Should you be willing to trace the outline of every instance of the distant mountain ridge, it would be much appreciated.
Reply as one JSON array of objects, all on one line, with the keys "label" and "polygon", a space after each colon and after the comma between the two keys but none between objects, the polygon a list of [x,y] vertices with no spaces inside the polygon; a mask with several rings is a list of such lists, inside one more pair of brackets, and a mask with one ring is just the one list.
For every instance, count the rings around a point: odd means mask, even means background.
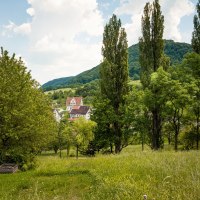
[{"label": "distant mountain ridge", "polygon": [[[49,81],[41,86],[46,91],[60,88],[70,87],[74,85],[88,83],[96,79],[99,79],[99,70],[100,64],[91,69],[83,72],[75,76],[60,78]],[[190,44],[184,43],[175,42],[172,40],[165,40],[165,45],[164,50],[165,54],[169,56],[171,60],[171,64],[175,64],[181,62],[185,54],[192,51],[192,48]],[[129,74],[132,79],[138,80],[139,78],[140,69],[139,58],[139,45],[138,43],[134,45],[133,45],[128,48],[129,58]]]}]

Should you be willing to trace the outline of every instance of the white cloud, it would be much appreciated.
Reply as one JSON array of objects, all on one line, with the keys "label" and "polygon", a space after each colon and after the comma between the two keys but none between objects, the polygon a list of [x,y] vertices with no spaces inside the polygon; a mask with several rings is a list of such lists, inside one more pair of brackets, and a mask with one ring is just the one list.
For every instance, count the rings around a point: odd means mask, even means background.
[{"label": "white cloud", "polygon": [[[165,23],[164,38],[176,40],[174,41],[183,41],[184,33],[183,33],[179,30],[179,26],[182,18],[191,14],[194,12],[194,6],[191,1],[187,0],[160,0],[161,7],[163,14],[165,18]],[[139,36],[141,36],[141,18],[143,11],[143,9],[147,1],[148,0],[139,0],[141,1],[133,0],[120,0],[120,7],[119,7],[114,11],[119,15],[121,15],[126,14],[131,15],[131,23],[125,24],[125,27],[127,31],[129,44],[137,43],[138,41]],[[152,0],[148,1],[152,3]]]},{"label": "white cloud", "polygon": [[30,23],[24,23],[19,26],[16,26],[16,28],[14,28],[14,32],[26,35],[30,33],[31,33],[31,27]]},{"label": "white cloud", "polygon": [[[103,18],[98,8],[97,0],[72,0],[68,1],[64,0],[47,0],[43,1],[39,0],[27,0],[30,6],[26,11],[28,15],[32,17],[29,23],[25,23],[18,25],[11,21],[4,28],[2,36],[13,37],[17,35],[24,35],[29,42],[29,46],[26,50],[25,54],[29,69],[31,69],[34,78],[35,78],[41,83],[51,80],[51,79],[79,74],[79,73],[99,64],[101,57],[101,43],[103,31]],[[86,38],[80,40],[76,39],[82,34]]]},{"label": "white cloud", "polygon": [[[116,14],[121,15],[126,14],[131,15],[131,23],[128,23],[124,25],[125,28],[127,32],[128,41],[129,45],[137,43],[139,38],[141,35],[141,18],[143,11],[143,9],[147,0],[139,0],[141,1],[133,0],[120,0],[120,7],[118,7],[115,11]],[[152,1],[153,0],[149,1],[152,2]]]},{"label": "white cloud", "polygon": [[194,12],[194,6],[189,0],[185,0],[179,1],[181,0],[171,1],[169,0],[169,4],[164,3],[164,1],[162,1],[163,7],[164,7],[165,23],[165,38],[168,38],[173,39],[176,41],[183,41],[183,38],[184,34],[180,32],[179,26],[182,18],[191,14]]},{"label": "white cloud", "polygon": [[12,32],[16,34],[27,35],[31,33],[31,24],[29,23],[24,23],[18,26],[13,22],[11,21],[9,21],[9,24],[4,26],[4,30],[3,33],[4,37],[6,35],[10,35]]},{"label": "white cloud", "polygon": [[[26,11],[32,15],[31,28],[31,34],[29,35],[30,43],[30,55],[29,62],[31,66],[33,75],[42,83],[51,79],[73,75],[77,74],[99,64],[101,57],[101,39],[103,32],[103,18],[99,12],[96,0],[83,0],[85,1],[75,0],[68,1],[64,0],[47,0],[43,1],[39,0],[27,0],[31,7]],[[76,37],[82,33],[88,36],[84,39],[86,40],[78,41]],[[95,39],[91,45],[89,37]]]},{"label": "white cloud", "polygon": [[33,8],[29,8],[26,10],[27,14],[29,14],[30,16],[34,16],[35,14],[35,10]]}]

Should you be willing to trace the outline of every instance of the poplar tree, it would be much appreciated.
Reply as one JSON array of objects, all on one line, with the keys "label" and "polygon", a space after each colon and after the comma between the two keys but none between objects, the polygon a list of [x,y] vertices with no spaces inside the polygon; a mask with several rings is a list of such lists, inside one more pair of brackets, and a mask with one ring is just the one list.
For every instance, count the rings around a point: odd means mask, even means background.
[{"label": "poplar tree", "polygon": [[125,101],[125,97],[128,93],[128,53],[127,49],[128,47],[125,29],[121,27],[121,23],[120,19],[117,19],[116,15],[113,15],[109,22],[105,27],[103,37],[103,45],[102,49],[103,59],[100,70],[100,86],[102,97],[108,99],[113,111],[113,115],[111,116],[112,120],[112,124],[109,125],[113,129],[114,135],[115,153],[119,153],[123,147],[123,130],[122,132],[123,126],[122,119],[124,111]]},{"label": "poplar tree", "polygon": [[192,45],[193,49],[196,53],[200,54],[200,0],[199,0],[196,6],[197,13],[194,17],[193,21],[194,25],[194,30],[192,34]]},{"label": "poplar tree", "polygon": [[[195,81],[193,82],[196,84],[197,88],[194,100],[194,104],[193,109],[196,119],[196,145],[197,151],[199,148],[199,142],[200,136],[199,131],[200,113],[200,81],[199,68],[200,68],[198,60],[199,60],[199,56],[194,54],[190,56],[190,65],[192,70],[192,74],[194,78]],[[200,0],[199,0],[196,6],[197,13],[194,17],[193,24],[194,22],[194,30],[192,34],[192,45],[194,52],[200,55]],[[189,57],[189,56],[190,55],[186,56]]]},{"label": "poplar tree", "polygon": [[151,16],[151,7],[150,3],[146,3],[145,7],[144,8],[144,14],[142,17],[142,32],[143,36],[139,39],[139,46],[140,54],[139,61],[140,59],[141,68],[140,79],[143,86],[145,89],[150,83],[150,75],[153,71],[152,59],[152,55],[151,36],[151,24],[150,20]]},{"label": "poplar tree", "polygon": [[[165,64],[166,60],[164,56],[164,43],[163,39],[164,21],[164,17],[161,12],[161,9],[158,0],[154,0],[153,4],[147,3],[144,8],[144,13],[142,17],[142,36],[139,40],[140,57],[141,71],[141,82],[144,89],[150,89],[151,75],[152,73],[157,71],[160,66],[166,68]],[[152,127],[151,135],[152,145],[152,149],[159,149],[162,144],[162,138],[161,129],[162,125],[161,110],[162,105],[159,104],[159,101],[155,101],[153,106],[151,106],[150,111],[152,114],[152,122],[151,129]],[[151,92],[153,92],[155,96],[159,94],[159,90],[155,90]]]}]

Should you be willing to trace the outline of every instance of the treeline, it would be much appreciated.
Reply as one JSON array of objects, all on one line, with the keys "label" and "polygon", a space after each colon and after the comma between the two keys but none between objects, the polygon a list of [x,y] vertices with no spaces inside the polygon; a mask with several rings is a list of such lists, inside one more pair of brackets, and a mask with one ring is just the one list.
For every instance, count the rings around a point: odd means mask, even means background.
[{"label": "treeline", "polygon": [[[139,40],[139,61],[141,68],[140,76],[141,84],[133,87],[128,84],[128,69],[127,42],[125,30],[121,26],[121,22],[114,14],[104,29],[102,53],[104,58],[100,70],[100,91],[94,102],[94,111],[92,116],[97,125],[95,136],[94,145],[96,149],[110,148],[111,152],[119,153],[123,148],[132,143],[139,141],[142,145],[147,144],[154,150],[162,149],[166,142],[174,145],[174,149],[178,150],[179,144],[182,149],[199,149],[200,101],[200,57],[199,53],[200,41],[200,1],[197,5],[197,14],[194,18],[194,31],[192,37],[192,45],[194,52],[186,54],[181,64],[176,64],[172,65],[172,60],[164,53],[164,42],[163,38],[164,26],[164,20],[158,0],[155,0],[152,4],[147,3],[144,8],[144,12],[142,18],[142,35]],[[179,63],[179,58],[173,61]]]},{"label": "treeline", "polygon": [[[154,150],[162,149],[166,143],[173,145],[175,150],[182,149],[199,149],[200,92],[200,56],[198,50],[200,45],[199,36],[199,17],[195,18],[198,22],[194,29],[192,40],[192,45],[194,52],[186,54],[183,60],[179,57],[174,58],[172,53],[172,59],[166,55],[164,50],[165,42],[163,39],[164,25],[164,20],[158,0],[155,0],[152,4],[147,3],[144,8],[144,12],[142,18],[142,35],[139,40],[139,64],[141,68],[140,76],[141,84],[130,85],[128,61],[128,47],[125,29],[122,28],[120,19],[113,15],[109,22],[105,27],[103,37],[103,48],[102,46],[103,61],[100,66],[100,80],[91,84],[87,84],[76,90],[75,94],[85,97],[90,94],[93,106],[92,119],[97,125],[94,132],[94,139],[90,142],[88,147],[92,152],[101,150],[120,153],[123,148],[130,144],[141,143],[144,149],[144,144],[148,145]],[[177,48],[172,46],[171,52],[177,52]],[[197,5],[197,11],[199,14],[199,8]]]},{"label": "treeline", "polygon": [[84,104],[87,105],[91,105],[94,98],[99,89],[99,80],[94,80],[96,81],[92,81],[83,85],[80,85],[73,88],[62,89],[49,92],[46,92],[46,93],[51,100],[53,101],[54,105],[54,107],[62,108],[65,109],[66,105],[66,101],[67,97],[80,96],[82,96],[84,99]]}]

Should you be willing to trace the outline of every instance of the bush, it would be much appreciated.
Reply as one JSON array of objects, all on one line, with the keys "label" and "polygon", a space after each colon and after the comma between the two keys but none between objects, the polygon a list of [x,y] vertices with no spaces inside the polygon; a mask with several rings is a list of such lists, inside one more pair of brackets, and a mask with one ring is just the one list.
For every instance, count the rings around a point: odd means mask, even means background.
[{"label": "bush", "polygon": [[183,145],[183,149],[186,150],[194,149],[194,145],[196,140],[196,134],[194,130],[192,129],[185,132],[182,132],[180,136],[180,140],[182,145]]},{"label": "bush", "polygon": [[35,157],[33,153],[23,152],[15,150],[13,151],[9,151],[11,152],[4,154],[6,155],[2,154],[1,153],[1,158],[0,162],[3,163],[12,163],[17,164],[20,170],[25,171],[30,169],[34,169],[36,166],[36,162]]}]

